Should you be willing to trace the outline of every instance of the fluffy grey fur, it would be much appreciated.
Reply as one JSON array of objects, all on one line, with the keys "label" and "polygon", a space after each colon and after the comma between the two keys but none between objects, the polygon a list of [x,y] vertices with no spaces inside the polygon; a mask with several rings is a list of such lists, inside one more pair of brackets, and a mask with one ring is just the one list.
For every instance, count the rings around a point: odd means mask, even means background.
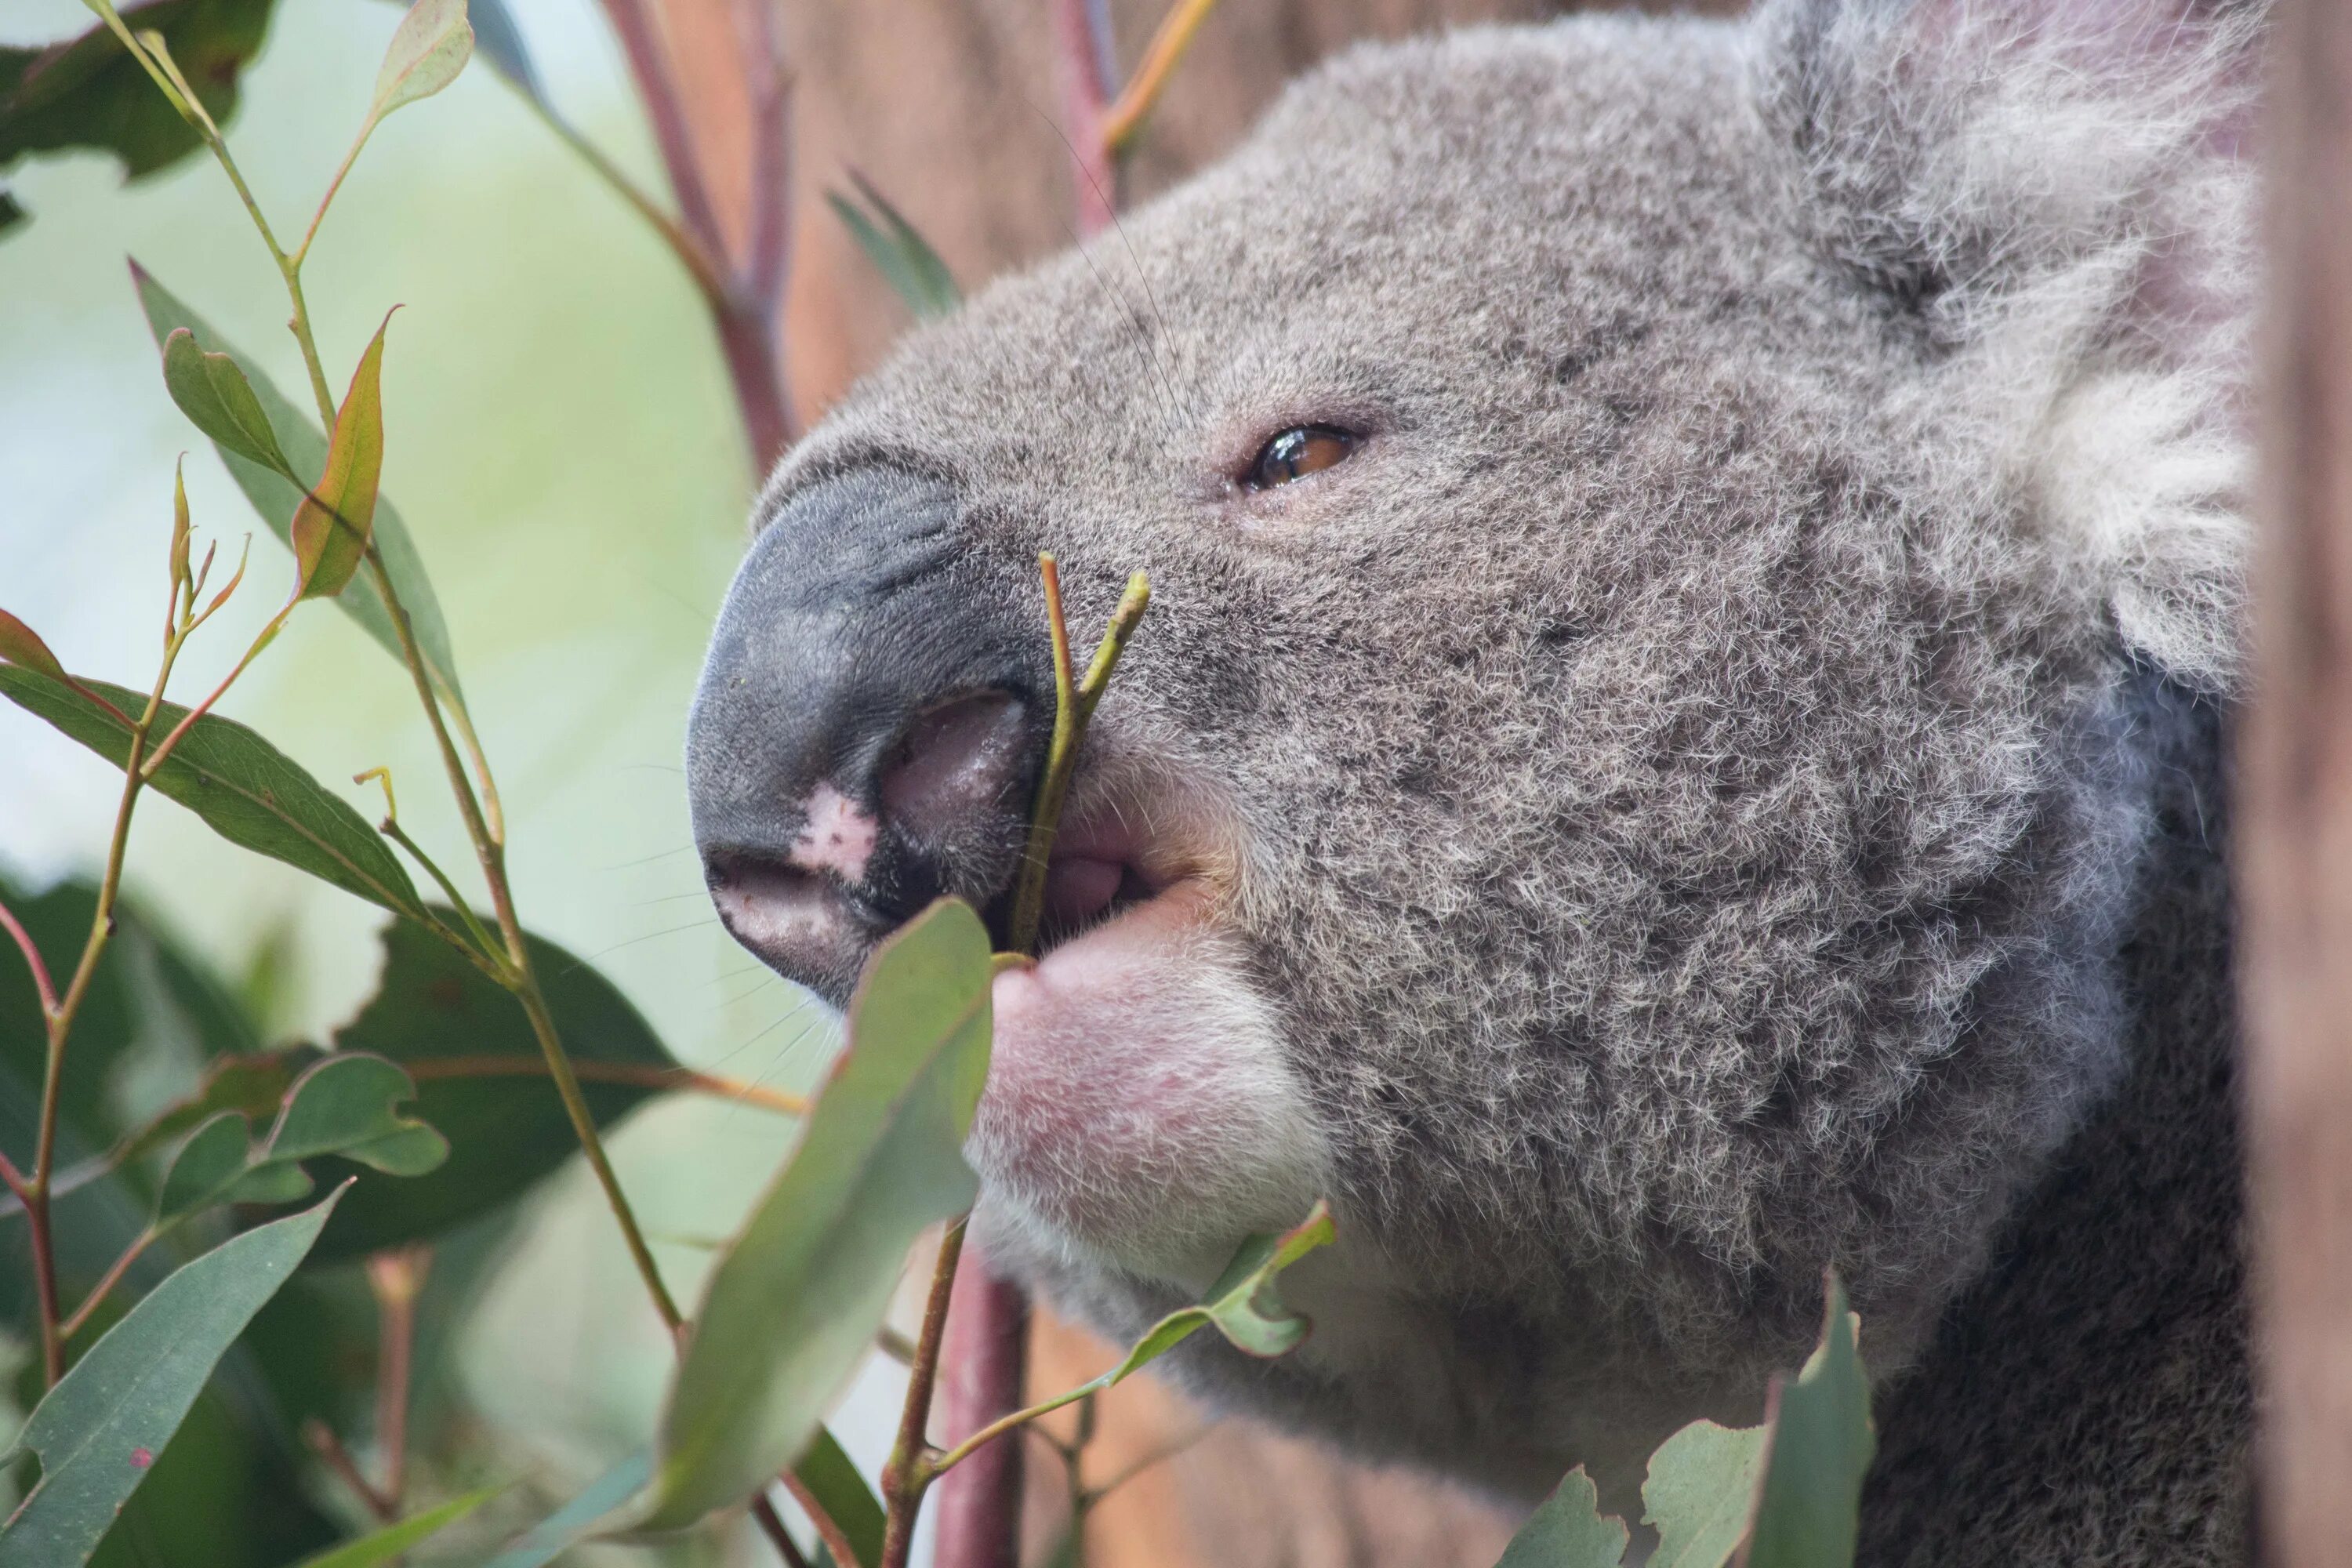
[{"label": "fluffy grey fur", "polygon": [[[909,341],[778,472],[762,516],[828,473],[880,463],[944,480],[962,500],[956,550],[975,593],[1034,605],[1034,552],[1059,552],[1077,626],[1097,625],[1129,568],[1149,570],[1158,600],[1102,710],[1081,798],[1214,815],[1232,847],[1218,912],[1328,1143],[1348,1247],[1319,1289],[1367,1345],[1263,1365],[1204,1346],[1181,1373],[1215,1400],[1523,1497],[1583,1462],[1627,1508],[1649,1448],[1690,1418],[1753,1419],[1768,1373],[1802,1356],[1833,1264],[1861,1310],[1884,1439],[1864,1528],[1874,1564],[2192,1564],[2242,1560],[2249,1405],[2238,1276],[2219,738],[2241,644],[2240,417],[2248,174],[2236,147],[2252,25],[2119,4],[2077,15],[2019,4],[1777,1],[1737,24],[1593,16],[1349,53],[1296,87],[1240,151],[1089,248],[1001,283]],[[1182,1295],[1183,1284],[1004,1225],[995,1247],[1060,1302],[1121,1333]],[[1346,464],[1261,495],[1232,482],[1267,435],[1314,421],[1366,434]]]}]

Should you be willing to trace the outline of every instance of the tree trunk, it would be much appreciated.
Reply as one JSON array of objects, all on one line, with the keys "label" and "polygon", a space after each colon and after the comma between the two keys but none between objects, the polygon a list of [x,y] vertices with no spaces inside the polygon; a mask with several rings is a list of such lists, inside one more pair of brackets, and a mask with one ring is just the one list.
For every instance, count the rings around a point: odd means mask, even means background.
[{"label": "tree trunk", "polygon": [[2352,1563],[2352,1517],[2344,1498],[2352,1479],[2352,9],[2334,0],[2286,0],[2280,9],[2270,130],[2269,307],[2264,343],[2255,699],[2240,750],[2246,1089],[2264,1414],[2261,1490],[2267,1560],[2301,1568]]}]

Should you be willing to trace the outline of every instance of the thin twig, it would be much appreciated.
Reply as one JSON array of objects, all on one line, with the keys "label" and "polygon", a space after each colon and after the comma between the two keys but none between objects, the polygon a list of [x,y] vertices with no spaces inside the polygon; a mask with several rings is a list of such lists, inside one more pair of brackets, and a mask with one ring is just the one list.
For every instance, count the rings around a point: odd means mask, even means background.
[{"label": "thin twig", "polygon": [[[1083,679],[1073,679],[1073,664],[1055,558],[1042,552],[1039,559],[1055,672],[1055,718],[1045,772],[1034,804],[1031,831],[1008,933],[1015,952],[1034,953],[1052,842],[1087,722],[1150,601],[1144,574],[1133,574]],[[926,1441],[946,1319],[962,1252],[965,1219],[949,1229],[934,1268],[922,1330],[912,1360],[898,1442],[884,1473],[885,1544],[881,1568],[902,1568],[924,1492],[940,1472],[1003,1433],[1086,1392],[992,1421],[941,1457]],[[965,1568],[1005,1559],[1017,1529],[1017,1507],[976,1510],[973,1540],[941,1543]],[[983,1320],[974,1333],[985,1343],[1018,1342],[1024,1330],[1017,1300],[982,1290],[971,1298]],[[981,1529],[997,1532],[981,1540]]]},{"label": "thin twig", "polygon": [[855,1568],[860,1562],[855,1546],[814,1492],[793,1471],[787,1470],[779,1478],[786,1489],[810,1519],[821,1540],[831,1552],[838,1568]]},{"label": "thin twig", "polygon": [[379,1351],[376,1395],[376,1443],[382,1456],[384,1478],[379,1493],[396,1512],[405,1493],[407,1426],[410,1405],[416,1298],[422,1289],[433,1258],[430,1247],[414,1246],[374,1253],[368,1258],[365,1273],[379,1310]]},{"label": "thin twig", "polygon": [[1179,0],[1162,20],[1129,81],[1101,116],[1098,133],[1105,154],[1115,161],[1128,153],[1175,68],[1217,0]]},{"label": "thin twig", "polygon": [[[770,1500],[763,1495],[753,1498],[751,1507],[751,1516],[777,1551],[788,1568],[811,1568],[809,1561],[791,1534]],[[854,1563],[854,1558],[844,1561]]]},{"label": "thin twig", "polygon": [[0,902],[0,928],[5,929],[23,955],[33,977],[45,1017],[56,1012],[59,1001],[42,955],[21,923],[4,902]]},{"label": "thin twig", "polygon": [[313,1417],[304,1421],[301,1430],[306,1444],[352,1490],[379,1522],[388,1523],[398,1518],[397,1507],[368,1480],[337,1435],[322,1420]]},{"label": "thin twig", "polygon": [[89,1322],[98,1308],[161,1232],[152,1225],[140,1234],[118,1258],[87,1295],[81,1304],[59,1326],[58,1336],[61,1341],[69,1341]]},{"label": "thin twig", "polygon": [[[663,1089],[690,1089],[796,1117],[806,1116],[808,1102],[803,1095],[688,1068],[575,1058],[571,1067],[580,1080]],[[415,1059],[401,1064],[416,1083],[450,1079],[549,1076],[546,1063],[540,1058],[486,1055]]]},{"label": "thin twig", "polygon": [[930,1479],[933,1452],[928,1441],[927,1426],[952,1287],[966,1233],[968,1216],[953,1221],[944,1232],[927,1299],[897,1438],[881,1477],[887,1524],[879,1568],[906,1568],[920,1500]]},{"label": "thin twig", "polygon": [[1117,167],[1102,132],[1109,106],[1108,90],[1100,71],[1107,43],[1097,35],[1095,16],[1087,0],[1055,0],[1054,16],[1068,142],[1078,178],[1073,182],[1079,233],[1088,236],[1109,225],[1112,216],[1111,192],[1117,181]]}]

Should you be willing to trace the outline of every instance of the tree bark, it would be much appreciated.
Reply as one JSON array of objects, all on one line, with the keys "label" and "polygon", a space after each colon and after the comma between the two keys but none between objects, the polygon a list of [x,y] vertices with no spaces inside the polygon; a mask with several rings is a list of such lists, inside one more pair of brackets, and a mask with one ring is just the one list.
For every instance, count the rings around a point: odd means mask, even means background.
[{"label": "tree bark", "polygon": [[2277,15],[2274,91],[2270,115],[2270,295],[2263,343],[2255,700],[2242,733],[2240,881],[2245,935],[2246,1108],[2265,1422],[2261,1440],[2263,1531],[2268,1561],[2305,1568],[2352,1562],[2345,1489],[2352,1472],[2352,9],[2332,0],[2285,0]]}]

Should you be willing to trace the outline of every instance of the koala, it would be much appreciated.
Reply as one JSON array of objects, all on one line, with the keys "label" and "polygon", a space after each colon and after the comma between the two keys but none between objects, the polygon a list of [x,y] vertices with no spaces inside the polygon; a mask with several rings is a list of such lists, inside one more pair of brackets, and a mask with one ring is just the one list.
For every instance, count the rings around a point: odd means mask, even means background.
[{"label": "koala", "polygon": [[2241,683],[2253,85],[2263,16],[2161,0],[1771,0],[1736,20],[1591,15],[1348,51],[1293,87],[1239,150],[1087,247],[1003,280],[912,335],[781,464],[765,488],[691,714],[687,777],[716,908],[751,952],[838,1005],[878,941],[940,896],[968,899],[1003,930],[1055,709],[1038,552],[1056,553],[1079,650],[1137,569],[1155,596],[1090,729],[1049,868],[1042,961],[994,980],[995,1055],[967,1152],[983,1184],[973,1232],[993,1267],[1116,1338],[1192,1298],[1247,1232],[1285,1227],[1328,1196],[1340,1239],[1286,1277],[1315,1334],[1273,1363],[1196,1338],[1169,1364],[1204,1400],[1526,1505],[1577,1464],[1632,1519],[1650,1450],[1692,1419],[1748,1423],[1817,1334],[1831,1267],[1860,1311],[1880,1434],[1860,1548],[1867,1564],[2184,1565],[2250,1560],[2250,1393],[2233,1103],[2226,745]]}]

